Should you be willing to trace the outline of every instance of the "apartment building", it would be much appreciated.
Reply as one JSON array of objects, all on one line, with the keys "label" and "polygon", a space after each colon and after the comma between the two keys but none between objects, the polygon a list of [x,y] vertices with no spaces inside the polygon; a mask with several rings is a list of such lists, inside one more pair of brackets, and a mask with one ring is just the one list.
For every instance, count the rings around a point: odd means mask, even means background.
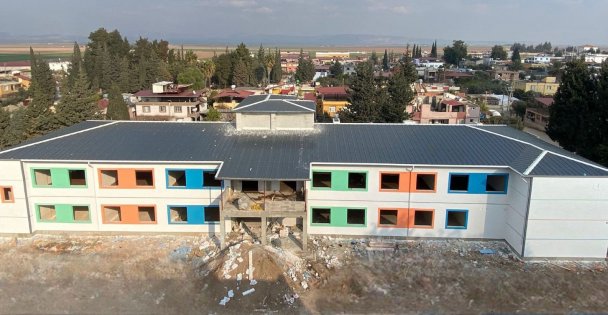
[{"label": "apartment building", "polygon": [[540,94],[544,96],[553,96],[557,91],[559,87],[559,83],[557,81],[556,77],[547,77],[539,81],[513,81],[513,89],[520,89],[526,91],[532,91]]},{"label": "apartment building", "polygon": [[[219,234],[222,240],[233,224],[244,218],[257,219],[266,227],[269,218],[300,218],[302,225],[301,241],[306,245],[308,235],[380,236],[402,238],[500,239],[505,241],[521,256],[527,258],[607,258],[608,243],[608,169],[581,158],[529,135],[505,126],[370,124],[313,124],[291,130],[239,128],[240,120],[236,126],[230,123],[104,121],[90,121],[60,130],[0,153],[0,233],[33,233],[46,231],[131,232],[194,232]],[[254,115],[268,116],[286,114],[295,106],[303,116],[306,106],[288,101],[264,99],[249,107],[247,124],[254,123]],[[266,241],[266,228],[262,228],[262,242]]]}]

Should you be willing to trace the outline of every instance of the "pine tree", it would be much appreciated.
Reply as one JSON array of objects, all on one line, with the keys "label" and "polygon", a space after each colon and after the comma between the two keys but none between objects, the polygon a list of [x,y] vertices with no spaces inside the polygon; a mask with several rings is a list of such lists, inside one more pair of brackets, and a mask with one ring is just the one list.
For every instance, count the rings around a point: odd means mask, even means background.
[{"label": "pine tree", "polygon": [[0,107],[0,149],[1,149],[6,145],[4,135],[6,133],[8,133],[8,128],[10,124],[10,113],[3,108]]},{"label": "pine tree", "polygon": [[408,118],[408,115],[405,111],[407,106],[414,98],[414,93],[411,86],[417,78],[417,74],[414,66],[408,57],[405,61],[400,62],[392,78],[390,78],[388,86],[388,94],[390,98],[382,102],[381,116],[383,121],[389,123],[399,123]]},{"label": "pine tree", "polygon": [[234,68],[232,76],[232,84],[236,85],[237,86],[245,86],[248,82],[248,70],[246,65],[244,61],[242,60],[238,60],[235,65]]},{"label": "pine tree", "polygon": [[107,109],[106,115],[106,119],[113,120],[129,120],[130,118],[129,111],[128,107],[123,98],[118,85],[117,84],[113,84],[110,89],[109,94],[109,103]]},{"label": "pine tree", "polygon": [[5,129],[1,136],[0,141],[0,147],[4,147],[13,146],[27,139],[29,137],[26,135],[28,122],[27,115],[27,109],[22,108],[11,113],[11,117],[8,125]]},{"label": "pine tree", "polygon": [[72,88],[64,94],[56,109],[55,119],[59,126],[70,126],[86,120],[98,118],[98,109],[96,93],[91,89],[87,78],[82,72],[75,82]]},{"label": "pine tree", "polygon": [[370,57],[370,60],[373,66],[377,65],[378,63],[378,57],[375,51],[372,51],[372,53]]},{"label": "pine tree", "polygon": [[386,49],[385,50],[382,63],[384,72],[385,71],[388,71],[390,67],[389,64],[388,53]]},{"label": "pine tree", "polygon": [[417,48],[416,44],[413,45],[413,46],[411,58],[416,58]]},{"label": "pine tree", "polygon": [[24,136],[27,138],[44,134],[53,129],[53,113],[51,110],[56,93],[56,85],[49,67],[48,63],[40,58],[35,56],[32,49],[30,48],[32,71],[32,82],[29,90],[33,99],[28,106],[24,114],[25,118],[28,123],[24,130]]},{"label": "pine tree", "polygon": [[377,103],[376,83],[374,77],[372,61],[359,63],[356,67],[356,72],[353,76],[351,81],[349,95],[349,101],[350,105],[344,110],[340,112],[340,117],[346,122],[376,122],[380,121],[380,109]]},{"label": "pine tree", "polygon": [[301,83],[310,81],[314,78],[315,72],[314,66],[312,62],[308,59],[304,57],[303,51],[301,48],[300,55],[298,61],[298,65],[295,74],[295,79]]}]

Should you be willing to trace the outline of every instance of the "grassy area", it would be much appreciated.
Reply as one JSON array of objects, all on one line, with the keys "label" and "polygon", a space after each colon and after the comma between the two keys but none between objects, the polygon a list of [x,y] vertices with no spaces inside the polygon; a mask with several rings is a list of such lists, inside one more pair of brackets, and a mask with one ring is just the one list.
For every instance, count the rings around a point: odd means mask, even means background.
[{"label": "grassy area", "polygon": [[[21,61],[25,61],[30,59],[30,55],[29,54],[17,53],[0,53],[0,62]],[[61,58],[63,59],[70,58],[72,54],[70,53],[55,53],[47,54],[41,53],[43,54],[39,54],[45,59],[56,59]]]}]

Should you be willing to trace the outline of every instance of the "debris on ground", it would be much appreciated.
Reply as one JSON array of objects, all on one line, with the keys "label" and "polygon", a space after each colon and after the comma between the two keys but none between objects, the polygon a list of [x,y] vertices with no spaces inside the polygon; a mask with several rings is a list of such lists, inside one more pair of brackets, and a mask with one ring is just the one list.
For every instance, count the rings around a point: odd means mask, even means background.
[{"label": "debris on ground", "polygon": [[[264,313],[401,313],[405,304],[412,313],[517,313],[601,313],[608,309],[608,266],[606,261],[546,261],[524,262],[503,241],[427,240],[393,240],[356,238],[311,237],[308,253],[280,235],[293,235],[294,231],[285,229],[277,223],[274,231],[281,243],[264,246],[238,236],[228,240],[226,249],[220,249],[218,237],[165,235],[153,236],[84,236],[42,235],[14,238],[0,238],[0,284],[0,308],[7,313],[196,313],[203,309],[209,313],[235,313],[245,311]],[[500,283],[500,294],[496,294],[496,283]]]}]

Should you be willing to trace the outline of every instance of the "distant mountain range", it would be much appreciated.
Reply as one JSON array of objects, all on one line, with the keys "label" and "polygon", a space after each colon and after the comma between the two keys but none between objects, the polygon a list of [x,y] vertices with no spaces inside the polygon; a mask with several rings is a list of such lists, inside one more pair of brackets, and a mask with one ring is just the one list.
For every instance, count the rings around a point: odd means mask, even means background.
[{"label": "distant mountain range", "polygon": [[[436,39],[439,46],[452,44],[452,39],[417,38],[404,36],[391,36],[371,34],[347,34],[325,35],[292,35],[288,34],[280,35],[234,35],[212,36],[203,34],[197,37],[185,37],[181,34],[173,34],[157,35],[146,34],[141,36],[153,39],[166,39],[172,44],[195,44],[215,46],[233,46],[242,42],[250,46],[258,46],[261,42],[264,46],[297,47],[315,47],[319,46],[328,48],[350,46],[356,47],[403,46],[408,44],[426,45],[430,46]],[[87,36],[73,35],[49,34],[17,36],[4,32],[0,32],[0,44],[25,43],[65,43],[77,41],[84,44],[88,41]],[[472,45],[484,46],[500,44],[510,44],[514,42],[522,42],[528,44],[536,44],[532,42],[518,41],[476,41],[465,40],[467,44]],[[141,35],[125,34],[131,41]]]}]

